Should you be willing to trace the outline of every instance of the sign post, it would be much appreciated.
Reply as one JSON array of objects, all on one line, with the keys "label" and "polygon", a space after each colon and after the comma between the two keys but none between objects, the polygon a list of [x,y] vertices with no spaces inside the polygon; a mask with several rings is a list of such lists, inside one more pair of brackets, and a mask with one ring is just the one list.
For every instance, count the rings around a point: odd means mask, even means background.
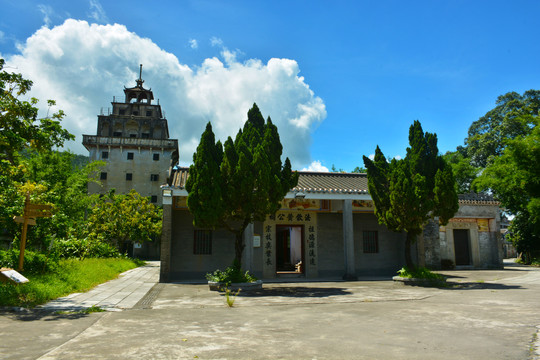
[{"label": "sign post", "polygon": [[22,217],[18,216],[14,216],[13,220],[18,223],[22,223],[23,225],[21,237],[20,251],[19,258],[18,271],[23,271],[24,254],[25,250],[27,233],[27,229],[28,225],[36,225],[35,217],[48,217],[52,216],[51,209],[52,211],[52,205],[30,204],[30,194],[26,193],[25,205]]}]

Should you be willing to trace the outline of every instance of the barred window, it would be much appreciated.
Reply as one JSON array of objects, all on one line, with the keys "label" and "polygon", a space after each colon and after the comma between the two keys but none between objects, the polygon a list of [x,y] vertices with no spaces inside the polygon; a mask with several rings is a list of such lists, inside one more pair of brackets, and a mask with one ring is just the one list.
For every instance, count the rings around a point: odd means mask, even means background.
[{"label": "barred window", "polygon": [[104,159],[108,159],[109,156],[107,155],[109,155],[108,151],[103,151],[101,155],[101,158]]},{"label": "barred window", "polygon": [[153,181],[159,181],[159,175],[157,174],[151,174],[150,180]]},{"label": "barred window", "polygon": [[131,181],[132,179],[132,173],[126,173],[126,181]]},{"label": "barred window", "polygon": [[152,195],[150,199],[151,203],[157,203],[157,195]]},{"label": "barred window", "polygon": [[128,152],[127,155],[127,160],[133,160],[134,158],[134,153],[132,152]]},{"label": "barred window", "polygon": [[376,231],[363,231],[363,252],[366,253],[377,253],[379,252],[378,241],[378,232]]},{"label": "barred window", "polygon": [[194,255],[212,255],[212,230],[194,230]]},{"label": "barred window", "polygon": [[153,156],[153,160],[155,161],[159,161],[160,154],[158,153],[154,153]]},{"label": "barred window", "polygon": [[107,173],[105,172],[101,172],[100,177],[101,180],[107,180]]}]

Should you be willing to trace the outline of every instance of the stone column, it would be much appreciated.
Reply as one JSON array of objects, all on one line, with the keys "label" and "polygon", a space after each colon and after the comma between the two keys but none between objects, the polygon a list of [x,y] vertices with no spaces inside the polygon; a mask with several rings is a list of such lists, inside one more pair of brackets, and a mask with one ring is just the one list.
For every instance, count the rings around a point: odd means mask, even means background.
[{"label": "stone column", "polygon": [[160,261],[161,259],[160,274],[160,282],[170,282],[170,275],[171,253],[172,219],[172,197],[163,197],[163,216],[162,225],[161,248]]},{"label": "stone column", "polygon": [[355,280],[357,279],[355,266],[354,251],[353,221],[352,206],[352,200],[346,199],[348,200],[343,200],[343,233],[344,253],[345,273],[343,277],[344,280]]}]

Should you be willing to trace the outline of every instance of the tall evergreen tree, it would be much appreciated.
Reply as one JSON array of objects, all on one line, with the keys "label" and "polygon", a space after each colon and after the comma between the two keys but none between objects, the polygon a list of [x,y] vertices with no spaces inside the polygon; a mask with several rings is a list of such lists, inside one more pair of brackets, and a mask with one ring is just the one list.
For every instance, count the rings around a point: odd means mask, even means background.
[{"label": "tall evergreen tree", "polygon": [[279,210],[281,201],[285,195],[298,181],[298,174],[292,171],[288,157],[283,165],[281,161],[282,147],[277,128],[268,117],[266,122],[255,103],[248,113],[248,118],[243,128],[238,132],[234,141],[229,137],[225,142],[223,148],[219,142],[215,143],[215,138],[210,124],[207,125],[206,131],[202,134],[201,141],[194,156],[194,163],[190,168],[190,176],[186,185],[188,193],[188,206],[194,218],[194,225],[198,227],[217,228],[226,228],[235,235],[235,264],[241,267],[241,257],[245,246],[243,236],[246,226],[255,221],[263,221],[267,215]]},{"label": "tall evergreen tree", "polygon": [[376,148],[374,160],[363,157],[368,176],[368,187],[375,205],[375,214],[380,224],[387,226],[390,230],[398,232],[406,231],[407,235],[405,247],[405,258],[408,268],[413,266],[410,248],[430,218],[437,217],[442,224],[446,224],[458,209],[458,200],[455,188],[455,182],[451,168],[438,153],[436,134],[424,133],[419,121],[415,121],[409,131],[409,145],[406,157],[401,160],[394,159],[388,163],[379,147]]}]

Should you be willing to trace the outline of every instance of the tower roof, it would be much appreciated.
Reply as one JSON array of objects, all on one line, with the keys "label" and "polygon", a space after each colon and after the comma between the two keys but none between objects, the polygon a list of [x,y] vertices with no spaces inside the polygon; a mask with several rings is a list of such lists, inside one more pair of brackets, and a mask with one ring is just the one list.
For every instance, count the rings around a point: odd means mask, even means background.
[{"label": "tower roof", "polygon": [[140,64],[140,72],[139,77],[136,81],[136,86],[131,88],[124,88],[125,98],[125,103],[130,103],[132,99],[135,99],[135,102],[147,102],[149,105],[154,98],[151,89],[145,89],[143,86],[144,80],[142,80],[142,64]]}]

